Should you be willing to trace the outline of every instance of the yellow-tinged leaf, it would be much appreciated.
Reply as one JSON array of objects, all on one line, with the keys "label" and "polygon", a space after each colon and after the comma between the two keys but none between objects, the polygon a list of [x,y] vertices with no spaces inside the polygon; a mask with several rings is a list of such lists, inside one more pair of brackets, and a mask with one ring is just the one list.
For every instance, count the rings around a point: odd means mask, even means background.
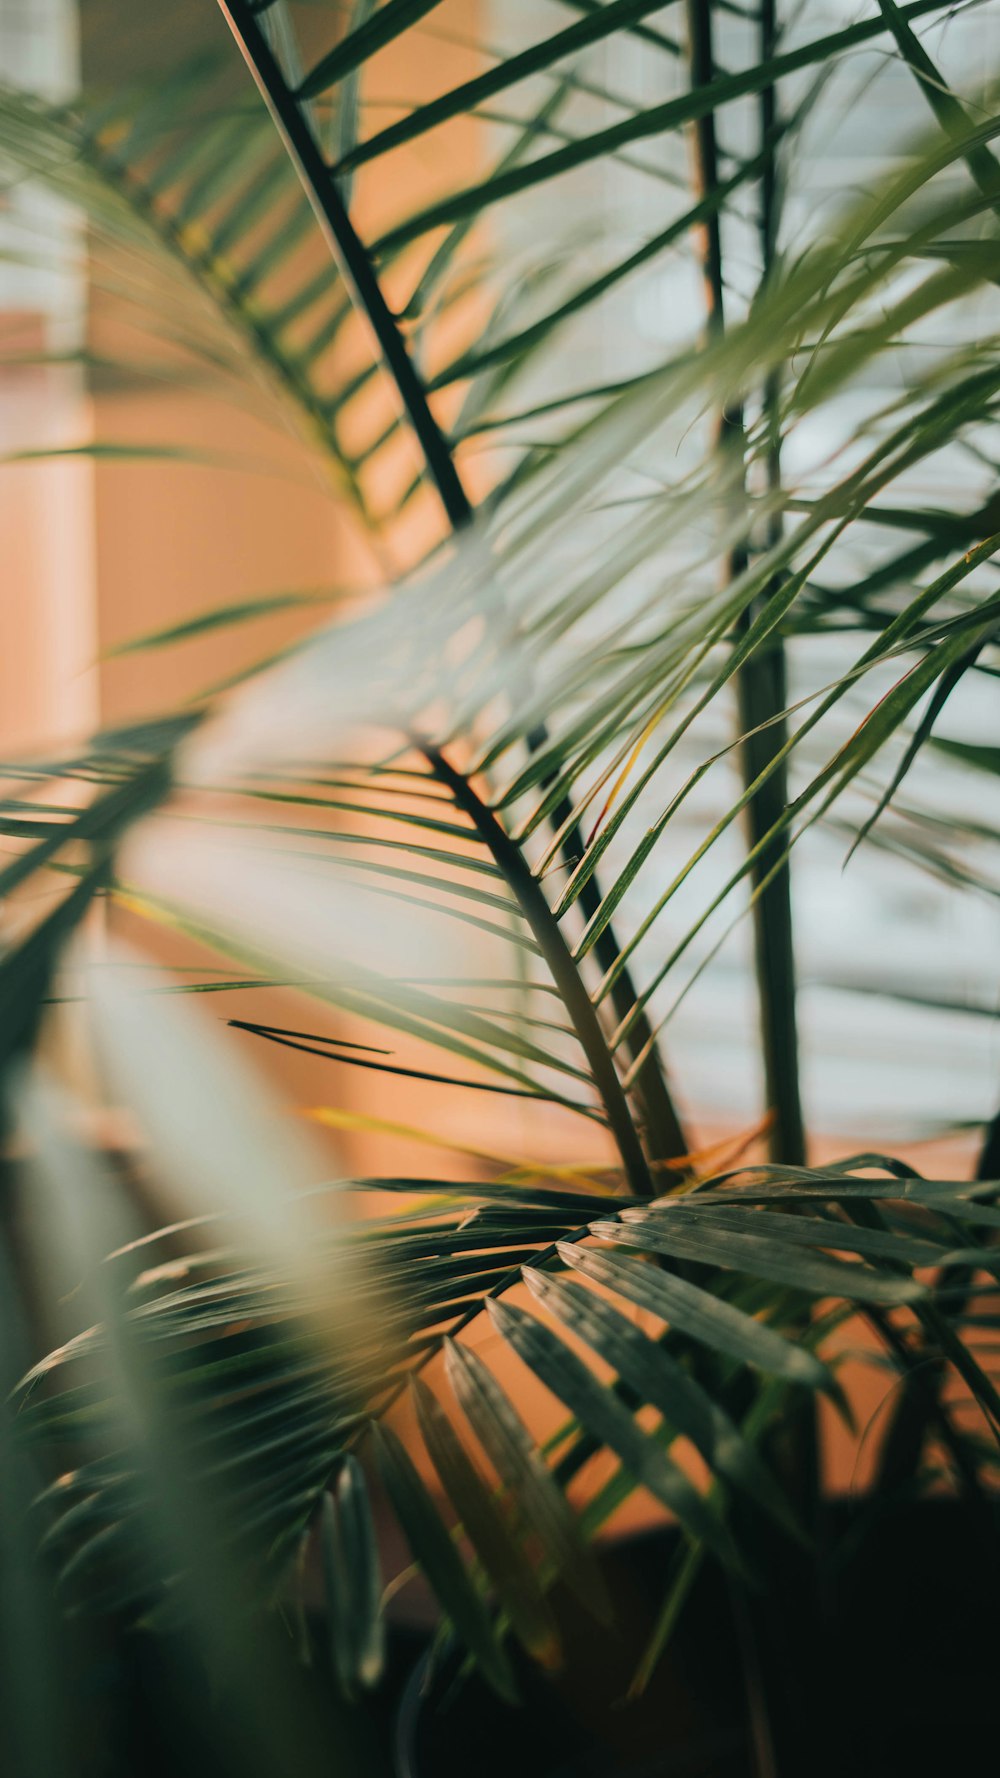
[{"label": "yellow-tinged leaf", "polygon": [[301,1115],[331,1128],[395,1136],[420,1143],[458,1152],[491,1162],[498,1162],[510,1170],[509,1181],[513,1186],[521,1176],[552,1178],[598,1197],[607,1193],[596,1184],[593,1174],[607,1172],[605,1163],[578,1163],[559,1165],[529,1158],[514,1157],[415,1126],[340,1107],[301,1107]]}]

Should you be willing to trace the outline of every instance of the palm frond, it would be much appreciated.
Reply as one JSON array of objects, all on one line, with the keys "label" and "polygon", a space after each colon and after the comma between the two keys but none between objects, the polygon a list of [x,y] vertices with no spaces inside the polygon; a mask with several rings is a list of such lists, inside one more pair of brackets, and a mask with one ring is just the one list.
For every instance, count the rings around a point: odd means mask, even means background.
[{"label": "palm frond", "polygon": [[[149,1354],[149,1372],[185,1417],[187,1449],[210,1485],[225,1483],[233,1539],[259,1551],[272,1585],[288,1585],[304,1530],[319,1512],[329,1577],[357,1561],[352,1595],[374,1599],[369,1535],[352,1554],[340,1517],[367,1510],[353,1449],[410,1380],[437,1477],[482,1566],[467,1568],[412,1460],[388,1427],[379,1434],[379,1469],[409,1539],[457,1633],[504,1692],[512,1683],[484,1606],[495,1593],[511,1626],[537,1653],[552,1654],[552,1627],[543,1595],[556,1574],[565,1572],[591,1607],[605,1609],[553,1476],[492,1370],[458,1334],[484,1313],[572,1417],[580,1435],[617,1452],[630,1476],[680,1516],[700,1546],[734,1563],[723,1503],[743,1494],[787,1529],[795,1520],[753,1438],[734,1424],[725,1406],[735,1379],[762,1372],[782,1384],[759,1383],[770,1416],[779,1411],[782,1390],[835,1390],[833,1373],[807,1343],[785,1339],[803,1293],[875,1305],[881,1318],[908,1304],[934,1310],[934,1292],[913,1281],[912,1270],[963,1264],[989,1281],[995,1265],[975,1233],[979,1217],[992,1215],[996,1187],[950,1186],[904,1175],[881,1157],[863,1155],[831,1172],[764,1168],[722,1178],[661,1206],[582,1211],[579,1198],[505,1191],[495,1199],[437,1181],[442,1207],[429,1219],[380,1219],[352,1237],[400,1313],[379,1315],[383,1352],[367,1366],[356,1343],[347,1354],[317,1352],[299,1314],[275,1316],[276,1278],[258,1264],[238,1265],[226,1244],[177,1248],[197,1230],[177,1230],[141,1244],[124,1311]],[[44,1501],[46,1540],[70,1596],[156,1613],[160,1582],[130,1558],[137,1481],[118,1460],[92,1460],[64,1473]],[[18,1425],[31,1441],[102,1449],[113,1408],[106,1332],[98,1327],[78,1337],[26,1379],[19,1396]],[[496,1500],[419,1372],[444,1349],[449,1386],[506,1494]],[[372,1606],[347,1652],[348,1624],[332,1621],[348,1688],[378,1670]],[[684,1438],[694,1442],[716,1482],[705,1499],[672,1452]],[[696,1260],[710,1289],[636,1257],[661,1251]],[[764,1318],[743,1308],[759,1278],[789,1286]],[[564,1329],[617,1378],[610,1390],[562,1339]],[[797,1199],[810,1205],[805,1218],[768,1206]],[[640,1405],[660,1416],[652,1434],[634,1419]],[[989,1402],[984,1375],[966,1361],[971,1385]],[[330,1483],[356,1500],[333,1507],[323,1489]],[[700,1353],[723,1363],[707,1387]],[[901,1322],[892,1335],[906,1355],[912,1336]],[[636,1306],[660,1324],[659,1335],[633,1318]],[[530,1307],[506,1300],[526,1280]]]},{"label": "palm frond", "polygon": [[[78,202],[117,265],[122,247],[180,271],[209,314],[186,315],[174,344],[237,384],[248,346],[369,518],[368,480],[389,441],[411,434],[420,455],[390,518],[430,481],[452,530],[377,609],[352,610],[234,698],[1,768],[12,938],[0,961],[4,1064],[23,1064],[76,959],[65,948],[101,896],[221,959],[197,991],[286,984],[358,1021],[350,1037],[254,1017],[230,1021],[244,1033],[396,1078],[547,1103],[594,1138],[582,1166],[466,1150],[472,1178],[344,1180],[378,1215],[322,1230],[297,1218],[347,1194],[289,1192],[287,1155],[179,1013],[174,982],[122,999],[113,955],[85,996],[99,1032],[96,1099],[123,1105],[148,1139],[159,1184],[189,1195],[169,1228],[134,1239],[129,1201],[52,1133],[34,1087],[18,1088],[44,1175],[81,1185],[88,1320],[26,1375],[13,1426],[49,1466],[41,1542],[67,1599],[167,1626],[198,1605],[197,1573],[212,1577],[203,1641],[235,1639],[260,1686],[258,1763],[272,1770],[287,1721],[239,1628],[265,1602],[288,1602],[315,1548],[329,1603],[330,1666],[348,1698],[376,1682],[383,1656],[368,1461],[456,1639],[505,1699],[515,1692],[508,1631],[544,1662],[558,1654],[549,1591],[561,1581],[599,1618],[609,1603],[589,1535],[641,1488],[681,1525],[687,1552],[638,1676],[659,1656],[701,1559],[746,1579],[755,1514],[805,1536],[774,1455],[773,1430],[823,1393],[844,1412],[837,1333],[862,1315],[906,1393],[883,1452],[883,1479],[928,1484],[941,1463],[970,1492],[991,1485],[1000,1408],[989,1360],[970,1339],[996,1296],[997,1183],[926,1180],[879,1154],[812,1171],[802,1165],[788,856],[817,823],[905,851],[955,881],[979,880],[909,797],[931,752],[993,774],[995,749],[931,733],[954,688],[997,664],[996,503],[986,473],[997,407],[995,110],[966,107],[943,82],[911,27],[946,10],[923,0],[784,47],[768,5],[751,66],[717,68],[708,6],[689,6],[690,68],[643,0],[612,0],[366,134],[369,65],[434,10],[421,0],[356,5],[345,34],[323,17],[298,36],[294,7],[222,5],[290,159],[258,106],[208,104],[219,73],[193,70],[97,109],[2,98],[0,154]],[[686,1149],[656,1053],[657,1037],[737,921],[753,909],[779,1163],[706,1175]],[[779,108],[777,86],[889,33],[945,126],[792,253],[780,233],[781,158],[810,106]],[[677,152],[694,130],[702,175],[655,231],[596,269],[581,250],[477,277],[481,225],[646,141]],[[701,230],[711,303],[704,340],[622,375],[529,390],[536,350]],[[538,79],[496,165],[362,233],[364,171],[529,80]],[[622,32],[656,55],[668,97],[622,104],[577,58]],[[536,1437],[476,1341],[489,1332],[542,1387],[550,1424]],[[800,639],[859,636],[788,708],[785,676]],[[750,301],[730,300],[724,242],[763,197]],[[918,482],[959,451],[983,471],[953,510],[929,507]],[[345,444],[351,405],[387,382],[403,406],[361,446]],[[475,523],[463,478],[477,436],[506,450]],[[691,832],[682,823],[740,749],[742,779]],[[752,151],[726,159],[724,126],[746,100],[757,108]],[[161,645],[252,613],[245,604],[144,640]],[[523,375],[522,415],[550,427],[534,447],[511,444]],[[423,1449],[403,1445],[393,1411],[409,1400]],[[945,1368],[962,1396],[920,1388],[929,1361]],[[751,826],[742,854],[725,849],[741,815]],[[736,733],[717,718],[735,691]],[[382,1192],[412,1200],[386,1215]]]}]

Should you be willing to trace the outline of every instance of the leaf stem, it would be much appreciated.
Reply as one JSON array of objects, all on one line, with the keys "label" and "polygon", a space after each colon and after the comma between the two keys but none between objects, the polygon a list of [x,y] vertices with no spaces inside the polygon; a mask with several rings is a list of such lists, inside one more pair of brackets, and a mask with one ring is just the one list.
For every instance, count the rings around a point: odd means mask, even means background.
[{"label": "leaf stem", "polygon": [[638,1197],[654,1196],[652,1180],[623,1087],[598,1016],[560,928],[540,886],[521,851],[465,777],[434,747],[422,742],[422,750],[435,775],[448,789],[457,807],[467,815],[501,871],[530,928],[559,991],[587,1061],[596,1090],[602,1102],[631,1189]]},{"label": "leaf stem", "polygon": [[[788,701],[782,641],[773,636],[739,668],[736,679],[739,726],[745,739],[740,750],[744,790],[764,777],[745,809],[752,863],[754,948],[767,1105],[772,1114],[769,1145],[772,1159],[796,1166],[805,1162],[805,1140],[799,1085],[795,970],[787,842],[781,836],[762,847],[787,806],[786,725],[781,716]],[[774,264],[779,205],[775,154],[777,107],[774,86],[767,83],[760,92],[760,122],[763,147],[760,193],[761,289],[765,287]],[[702,234],[702,257],[708,332],[716,336],[725,329],[723,264],[720,217],[718,211],[707,215]],[[711,0],[688,0],[692,86],[709,85],[715,76]],[[718,160],[714,111],[708,110],[693,125],[695,180],[700,197],[706,198],[718,185]],[[720,415],[717,446],[727,479],[743,492],[744,427],[741,407],[729,407]],[[779,378],[774,372],[766,379],[762,399],[769,441],[766,456],[769,495],[780,490]],[[760,49],[762,64],[773,60],[777,34],[775,0],[761,0]],[[745,636],[774,592],[774,586],[765,588],[740,617],[736,633]],[[728,555],[725,577],[733,582],[747,569],[748,549],[742,544]],[[780,539],[781,519],[775,506],[765,547],[772,548]]]},{"label": "leaf stem", "polygon": [[301,107],[287,85],[269,43],[246,0],[218,0],[223,13],[307,193],[325,239],[374,336],[422,450],[431,477],[452,528],[461,528],[471,517],[472,508],[442,432],[430,408],[425,389],[413,365],[397,321],[390,310],[366,250],[353,225]]}]

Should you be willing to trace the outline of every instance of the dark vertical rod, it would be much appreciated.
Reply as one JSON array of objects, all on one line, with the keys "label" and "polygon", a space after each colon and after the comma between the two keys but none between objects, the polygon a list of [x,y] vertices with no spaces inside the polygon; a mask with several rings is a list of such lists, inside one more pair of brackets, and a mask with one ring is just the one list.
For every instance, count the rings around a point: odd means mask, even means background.
[{"label": "dark vertical rod", "polygon": [[[787,850],[780,841],[763,849],[752,867],[751,884],[759,892],[753,906],[755,963],[767,1103],[773,1119],[768,1141],[773,1159],[800,1165],[804,1158],[804,1139],[799,1098],[794,969]],[[773,721],[785,708],[784,661],[779,642],[753,655],[737,674],[738,723],[743,734],[762,722],[774,723],[761,737],[751,736],[740,751],[744,786],[748,788],[785,740],[785,724]],[[810,1397],[783,1419],[770,1441],[770,1459],[806,1525],[815,1525],[820,1495],[819,1452],[815,1404]],[[762,91],[758,116],[765,158],[761,178],[761,288],[766,284],[773,264],[778,215],[775,156],[777,99],[772,85]],[[810,1608],[811,1575],[807,1566],[789,1586],[783,1613],[777,1615],[764,1604],[752,1606],[756,1636],[770,1651],[773,1672],[782,1672],[790,1655],[789,1630]],[[721,332],[725,325],[720,217],[716,213],[707,224],[703,258],[709,330]],[[688,0],[693,84],[709,84],[715,76],[711,0]],[[746,825],[751,848],[765,838],[786,806],[787,790],[783,768],[779,767],[747,806]],[[745,437],[742,407],[732,406],[720,415],[718,444],[725,476],[745,487]],[[715,115],[710,110],[695,126],[696,178],[718,179]],[[767,468],[769,486],[776,491],[780,484],[777,379],[770,379],[762,393],[770,433]],[[772,56],[776,33],[775,0],[761,0],[759,54],[762,62]],[[769,1737],[756,1740],[757,1778],[767,1778],[775,1769],[775,1751]],[[730,553],[727,576],[733,581],[747,569],[749,550],[743,545]],[[738,628],[745,634],[767,592],[746,611]],[[753,1535],[764,1550],[772,1533],[768,1527],[750,1524]],[[774,870],[783,855],[786,868]]]},{"label": "dark vertical rod", "polygon": [[[754,950],[767,1105],[772,1117],[769,1144],[773,1160],[796,1165],[805,1161],[805,1140],[799,1087],[796,988],[787,846],[782,838],[762,848],[752,868]],[[749,736],[740,750],[744,785],[749,787],[780,752],[787,738],[786,727],[778,718],[787,704],[784,652],[779,639],[772,638],[737,674],[738,718],[741,732]],[[765,86],[760,97],[760,121],[764,159],[761,182],[762,283],[768,279],[774,259],[778,213],[775,153],[777,102],[773,86]],[[702,227],[702,259],[708,331],[714,334],[724,331],[725,319],[720,216],[715,212]],[[763,843],[787,805],[787,773],[779,764],[749,803],[745,820],[751,849]],[[715,74],[711,0],[687,0],[692,87],[710,86]],[[718,185],[718,154],[714,112],[708,110],[693,126],[695,181],[701,198]],[[734,404],[724,410],[719,420],[718,448],[728,476],[743,481],[744,431],[742,409]],[[779,380],[772,375],[764,387],[763,400],[769,440],[766,458],[769,492],[780,489]],[[760,16],[760,59],[770,60],[776,47],[775,0],[763,0]],[[725,571],[730,582],[745,571],[749,551],[742,545],[730,552]],[[767,588],[742,615],[737,629],[745,634],[772,590]],[[770,519],[769,545],[780,535],[780,516]],[[749,733],[766,723],[763,733]]]},{"label": "dark vertical rod", "polygon": [[999,1109],[985,1129],[983,1144],[978,1158],[976,1176],[978,1180],[991,1181],[1000,1179],[1000,1111]]},{"label": "dark vertical rod", "polygon": [[[793,924],[788,846],[784,835],[757,857],[753,885],[766,880],[780,859],[784,865],[768,882],[754,906],[754,946],[759,989],[767,1100],[774,1117],[770,1142],[772,1159],[791,1165],[805,1164],[806,1146],[800,1091]],[[737,681],[741,727],[748,736],[742,749],[744,783],[751,784],[781,755],[787,741],[787,724],[783,716],[788,701],[785,651],[777,634],[745,666]],[[763,286],[770,280],[776,256],[779,203],[776,160],[777,94],[769,83],[760,94],[760,127],[765,157],[760,188],[760,233]],[[752,846],[764,839],[784,813],[788,799],[787,765],[783,757],[748,806],[748,826]],[[768,496],[778,496],[781,486],[780,431],[780,372],[772,371],[764,382],[763,407],[767,436],[766,467]],[[771,61],[777,50],[776,0],[760,0],[760,61]],[[767,549],[781,541],[782,519],[776,503],[767,520]],[[757,601],[742,619],[747,627],[757,615]],[[763,605],[775,589],[771,585],[759,597]],[[763,721],[769,725],[759,733],[751,733]]]}]

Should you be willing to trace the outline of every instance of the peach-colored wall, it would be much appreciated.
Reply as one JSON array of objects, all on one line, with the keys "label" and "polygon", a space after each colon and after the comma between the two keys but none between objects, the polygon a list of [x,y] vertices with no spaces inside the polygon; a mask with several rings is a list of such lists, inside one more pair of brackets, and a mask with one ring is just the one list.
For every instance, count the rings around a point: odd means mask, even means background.
[{"label": "peach-colored wall", "polygon": [[[98,715],[98,618],[95,567],[94,471],[87,459],[5,463],[0,470],[0,536],[3,554],[3,591],[0,597],[0,746],[7,754],[88,732]],[[0,373],[0,453],[61,448],[78,443],[89,427],[89,404],[75,373],[61,370],[27,369]]]},{"label": "peach-colored wall", "polygon": [[[226,463],[100,460],[92,467],[95,622],[102,657],[98,675],[100,719],[109,724],[167,708],[224,679],[321,622],[314,612],[286,612],[165,649],[110,658],[108,653],[132,638],[218,606],[279,591],[379,585],[385,576],[379,557],[296,422],[260,380],[250,408],[171,387],[99,388],[93,399],[93,435],[100,442],[190,447]],[[393,115],[390,107],[465,79],[482,65],[476,53],[448,36],[474,34],[473,0],[444,0],[428,29],[381,55],[369,88],[379,123]],[[389,178],[379,167],[358,177],[352,206],[363,235],[375,234],[406,207],[427,201],[452,178],[456,155],[471,170],[483,147],[476,127],[458,119],[449,129],[447,157],[424,149],[394,159]],[[386,1115],[384,1083],[246,1038],[245,1049],[294,1104],[335,1104]],[[84,48],[95,76],[122,79],[127,67],[149,68],[163,54],[162,29],[151,19],[141,21],[141,36],[127,49],[107,33],[115,8],[104,0]],[[244,1016],[327,1031],[341,1028],[325,1010],[276,993],[214,996],[204,1007],[217,1019]],[[413,561],[439,536],[443,522],[438,501],[429,490],[383,541],[379,551],[400,565]],[[466,1112],[440,1093],[430,1107],[404,1082],[393,1090],[390,1116],[399,1123],[438,1120],[444,1133]],[[340,1137],[337,1150],[367,1170],[398,1163],[403,1144],[391,1138]],[[384,505],[418,461],[407,440],[378,460],[383,484],[369,485],[374,506]],[[357,433],[374,432],[394,407],[387,379],[379,379],[351,421]],[[166,962],[180,956],[178,941],[118,915],[121,930]],[[182,3],[176,14],[224,50],[230,40],[214,9]],[[94,309],[102,350],[115,349],[116,310],[99,299]],[[347,344],[357,361],[367,348],[359,326]],[[421,1158],[449,1167],[448,1151],[430,1149]],[[392,270],[396,281],[416,276],[405,262]],[[135,357],[137,330],[126,338],[125,351]],[[334,1137],[317,1133],[334,1158]]]}]

